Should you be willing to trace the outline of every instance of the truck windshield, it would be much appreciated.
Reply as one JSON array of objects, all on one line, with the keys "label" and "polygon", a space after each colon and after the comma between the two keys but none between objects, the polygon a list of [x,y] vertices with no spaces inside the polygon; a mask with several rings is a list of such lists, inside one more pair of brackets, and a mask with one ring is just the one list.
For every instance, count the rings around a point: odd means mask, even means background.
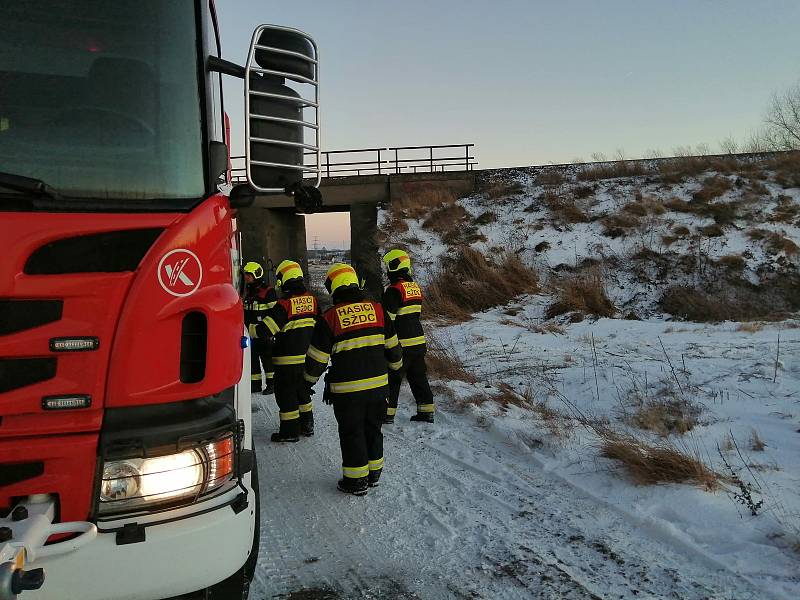
[{"label": "truck windshield", "polygon": [[[205,188],[203,164],[203,125],[198,76],[198,47],[195,2],[184,0],[138,0],[134,3],[104,0],[29,0],[4,3],[0,16],[0,171],[44,181],[77,205],[84,199],[110,205],[203,197]],[[24,193],[1,188],[0,194]]]}]

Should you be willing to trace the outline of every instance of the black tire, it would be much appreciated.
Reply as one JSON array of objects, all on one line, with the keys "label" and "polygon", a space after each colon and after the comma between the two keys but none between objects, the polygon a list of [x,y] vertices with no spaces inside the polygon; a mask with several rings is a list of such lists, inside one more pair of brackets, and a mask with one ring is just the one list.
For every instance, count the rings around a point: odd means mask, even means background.
[{"label": "black tire", "polygon": [[254,452],[253,463],[253,469],[251,473],[251,486],[254,491],[255,519],[253,540],[249,556],[244,565],[235,573],[223,581],[207,589],[207,600],[247,600],[249,593],[249,588],[256,568],[260,545],[260,493],[258,479],[257,459]]}]

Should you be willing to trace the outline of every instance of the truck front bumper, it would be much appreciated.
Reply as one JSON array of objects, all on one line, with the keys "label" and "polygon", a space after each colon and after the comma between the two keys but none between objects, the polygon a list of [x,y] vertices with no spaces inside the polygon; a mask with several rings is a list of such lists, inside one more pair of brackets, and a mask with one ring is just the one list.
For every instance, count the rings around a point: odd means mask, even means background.
[{"label": "truck front bumper", "polygon": [[99,533],[95,539],[80,549],[57,557],[42,559],[27,565],[27,569],[43,567],[46,575],[44,586],[38,591],[24,592],[20,600],[154,600],[176,596],[200,590],[222,581],[240,569],[247,560],[253,541],[256,505],[253,491],[247,486],[247,506],[237,514],[230,504],[204,513],[165,523],[146,526],[144,541],[117,545],[117,533]]}]

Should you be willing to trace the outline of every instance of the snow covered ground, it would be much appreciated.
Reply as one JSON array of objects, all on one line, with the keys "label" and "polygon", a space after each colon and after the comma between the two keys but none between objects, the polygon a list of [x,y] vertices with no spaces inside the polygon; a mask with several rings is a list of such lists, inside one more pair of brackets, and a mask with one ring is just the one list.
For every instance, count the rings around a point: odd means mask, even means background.
[{"label": "snow covered ground", "polygon": [[316,398],[317,434],[296,444],[272,445],[267,438],[277,424],[277,411],[272,397],[260,397],[255,422],[262,500],[261,554],[250,598],[333,599],[423,599],[456,598],[505,599],[691,598],[740,599],[789,598],[786,581],[764,573],[734,573],[729,562],[708,553],[668,526],[660,516],[642,517],[580,488],[550,467],[508,430],[444,408],[434,426],[408,423],[410,398],[404,393],[396,425],[384,427],[386,467],[380,486],[361,499],[342,494],[334,488],[341,469],[337,433],[331,409],[322,405],[319,393]]}]

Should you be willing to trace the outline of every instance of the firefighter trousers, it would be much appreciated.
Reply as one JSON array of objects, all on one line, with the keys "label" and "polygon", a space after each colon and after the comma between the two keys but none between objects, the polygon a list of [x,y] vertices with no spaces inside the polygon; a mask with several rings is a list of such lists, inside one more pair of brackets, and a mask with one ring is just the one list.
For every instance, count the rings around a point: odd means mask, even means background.
[{"label": "firefighter trousers", "polygon": [[311,393],[311,388],[304,378],[304,365],[298,365],[276,366],[274,379],[275,385],[274,391],[277,404],[279,408],[280,428],[280,433],[298,434],[302,423],[313,420]]},{"label": "firefighter trousers", "polygon": [[257,393],[262,391],[263,384],[262,367],[268,383],[273,381],[274,376],[274,372],[268,347],[268,342],[260,338],[252,338],[250,347],[251,359],[251,392]]},{"label": "firefighter trousers", "polygon": [[389,371],[389,394],[386,415],[392,418],[396,413],[400,389],[404,378],[407,378],[417,406],[417,413],[434,413],[434,404],[433,395],[428,380],[425,360],[426,348],[422,347],[411,347],[403,349],[403,367],[397,371]]},{"label": "firefighter trousers", "polygon": [[343,474],[345,478],[358,479],[368,476],[370,472],[379,474],[383,466],[383,436],[381,428],[385,413],[387,387],[347,394],[333,394],[334,412],[338,427],[342,459]]}]

